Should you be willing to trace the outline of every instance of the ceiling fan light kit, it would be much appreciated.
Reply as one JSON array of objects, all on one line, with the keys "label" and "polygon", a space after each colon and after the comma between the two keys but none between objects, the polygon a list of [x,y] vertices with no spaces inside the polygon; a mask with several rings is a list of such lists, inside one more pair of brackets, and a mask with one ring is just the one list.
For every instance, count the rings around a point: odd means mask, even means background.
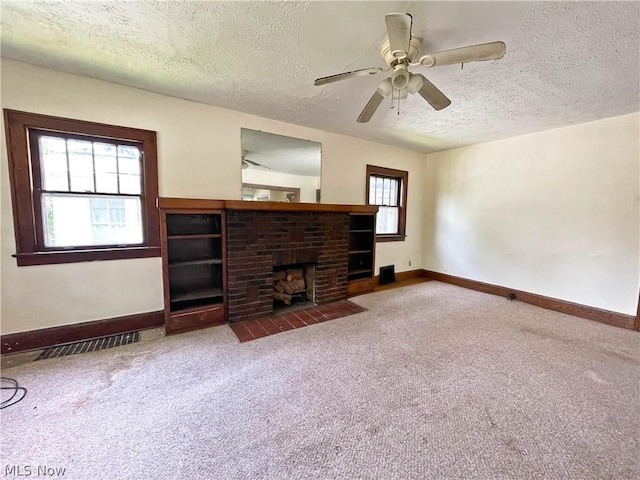
[{"label": "ceiling fan light kit", "polygon": [[398,90],[403,89],[409,84],[409,73],[405,64],[399,64],[394,67],[394,72],[391,77],[391,81],[393,88]]},{"label": "ceiling fan light kit", "polygon": [[252,166],[265,168],[271,170],[271,167],[267,166],[246,158],[249,153],[248,151],[244,150],[243,149],[241,153],[242,165],[242,169],[246,169],[251,167]]},{"label": "ceiling fan light kit", "polygon": [[500,41],[464,47],[423,55],[417,62],[413,63],[422,46],[422,38],[411,35],[412,25],[412,16],[407,13],[390,13],[385,16],[388,37],[382,42],[380,55],[389,68],[373,67],[322,77],[315,80],[314,85],[318,86],[358,76],[364,76],[392,70],[392,75],[382,81],[357,119],[360,124],[368,122],[384,99],[390,95],[393,100],[407,99],[407,95],[417,93],[437,111],[449,106],[451,102],[446,95],[421,74],[414,74],[409,71],[409,66],[418,66],[428,68],[439,66],[500,59],[506,53],[506,45]]}]

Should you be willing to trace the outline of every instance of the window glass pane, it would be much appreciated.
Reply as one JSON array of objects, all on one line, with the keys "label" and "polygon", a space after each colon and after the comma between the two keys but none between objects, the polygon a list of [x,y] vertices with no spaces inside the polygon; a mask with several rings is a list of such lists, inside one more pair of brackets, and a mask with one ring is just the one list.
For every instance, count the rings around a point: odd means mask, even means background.
[{"label": "window glass pane", "polygon": [[48,190],[69,191],[67,165],[66,144],[64,139],[53,137],[41,136],[39,139],[40,159],[43,189]]},{"label": "window glass pane", "polygon": [[140,194],[142,190],[141,185],[141,158],[139,149],[133,147],[120,145],[118,148],[118,160],[120,189],[120,193],[135,194]]},{"label": "window glass pane", "polygon": [[376,195],[376,179],[374,176],[370,176],[369,181],[370,182],[369,189],[369,199],[368,203],[371,205],[375,205],[376,203],[375,199]]},{"label": "window glass pane", "polygon": [[94,197],[87,195],[59,194],[44,194],[42,199],[45,237],[45,246],[50,247],[70,247],[77,246],[142,244],[143,236],[141,220],[141,201],[139,197],[130,198],[114,197]]},{"label": "window glass pane", "polygon": [[117,160],[116,151],[117,149],[115,145],[95,142],[94,145],[95,165],[96,191],[103,193],[118,193]]},{"label": "window glass pane", "polygon": [[75,140],[67,140],[67,145],[69,160],[69,168],[71,180],[71,191],[84,192],[94,192],[93,163],[92,142]]},{"label": "window glass pane", "polygon": [[399,206],[398,200],[400,193],[399,191],[401,184],[400,180],[396,178],[376,177],[372,175],[369,179],[370,183],[369,204],[376,205]]},{"label": "window glass pane", "polygon": [[107,198],[90,198],[90,209],[91,223],[94,224],[104,223],[108,223],[108,215]]},{"label": "window glass pane", "polygon": [[398,204],[398,195],[399,197],[398,187],[399,183],[397,179],[390,179],[390,193],[388,206],[397,206]]},{"label": "window glass pane", "polygon": [[118,193],[118,178],[117,174],[98,172],[96,172],[96,190],[101,193]]},{"label": "window glass pane", "polygon": [[381,205],[383,200],[383,178],[381,177],[376,177],[376,191],[375,204],[377,205]]},{"label": "window glass pane", "polygon": [[398,233],[398,227],[399,209],[396,207],[390,207],[380,206],[377,216],[376,229],[376,234],[394,234]]},{"label": "window glass pane", "polygon": [[[112,144],[97,142],[93,142],[93,152],[96,158],[101,157],[114,158],[115,160],[116,154],[116,146]],[[99,162],[96,160],[96,168]]]},{"label": "window glass pane", "polygon": [[135,147],[129,147],[121,144],[118,148],[118,169],[120,173],[120,193],[128,193],[138,195],[142,192],[142,183],[140,157],[140,151]]},{"label": "window glass pane", "polygon": [[140,175],[141,171],[140,151],[137,147],[124,146],[120,145],[118,148],[119,172]]},{"label": "window glass pane", "polygon": [[384,205],[390,205],[391,203],[391,198],[392,194],[391,189],[391,179],[387,178],[385,178],[383,183],[384,187],[383,202]]},{"label": "window glass pane", "polygon": [[121,173],[119,176],[120,189],[120,193],[127,194],[141,194],[141,177],[138,175],[130,175]]},{"label": "window glass pane", "polygon": [[125,215],[125,205],[123,199],[115,200],[117,199],[113,199],[109,201],[109,224],[126,224]]}]

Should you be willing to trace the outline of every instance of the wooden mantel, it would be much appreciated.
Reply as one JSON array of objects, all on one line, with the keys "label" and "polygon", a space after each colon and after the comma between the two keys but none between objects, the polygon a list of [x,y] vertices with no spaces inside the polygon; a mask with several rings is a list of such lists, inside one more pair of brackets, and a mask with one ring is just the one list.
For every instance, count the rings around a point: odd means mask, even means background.
[{"label": "wooden mantel", "polygon": [[269,211],[292,212],[317,212],[354,213],[369,214],[378,212],[378,206],[364,205],[328,204],[305,203],[268,202],[233,200],[220,200],[192,199],[170,198],[160,197],[157,203],[160,208],[179,208],[183,209],[187,208],[192,210],[212,208],[241,211]]}]

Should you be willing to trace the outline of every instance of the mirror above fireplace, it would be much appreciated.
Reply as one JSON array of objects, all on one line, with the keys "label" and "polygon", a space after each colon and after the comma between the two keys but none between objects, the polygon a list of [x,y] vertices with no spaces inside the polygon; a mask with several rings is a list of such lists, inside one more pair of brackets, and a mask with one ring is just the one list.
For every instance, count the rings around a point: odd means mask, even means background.
[{"label": "mirror above fireplace", "polygon": [[267,201],[320,203],[321,173],[321,144],[317,142],[242,128],[241,133],[242,191],[242,199],[249,201]]}]

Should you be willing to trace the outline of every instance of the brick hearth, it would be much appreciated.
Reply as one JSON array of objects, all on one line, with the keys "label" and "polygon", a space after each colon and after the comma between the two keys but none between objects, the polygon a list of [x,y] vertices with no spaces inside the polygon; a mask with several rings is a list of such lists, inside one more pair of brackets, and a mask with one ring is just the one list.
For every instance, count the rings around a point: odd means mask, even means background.
[{"label": "brick hearth", "polygon": [[265,317],[244,322],[231,324],[231,328],[241,342],[246,342],[285,331],[300,328],[366,311],[366,309],[347,300],[326,305],[303,309],[269,317]]},{"label": "brick hearth", "polygon": [[349,214],[340,212],[300,211],[227,210],[227,271],[228,319],[231,324],[268,316],[273,310],[273,267],[277,266],[312,263],[316,265],[315,288],[316,305],[321,305],[345,300],[347,296],[347,274]]}]

